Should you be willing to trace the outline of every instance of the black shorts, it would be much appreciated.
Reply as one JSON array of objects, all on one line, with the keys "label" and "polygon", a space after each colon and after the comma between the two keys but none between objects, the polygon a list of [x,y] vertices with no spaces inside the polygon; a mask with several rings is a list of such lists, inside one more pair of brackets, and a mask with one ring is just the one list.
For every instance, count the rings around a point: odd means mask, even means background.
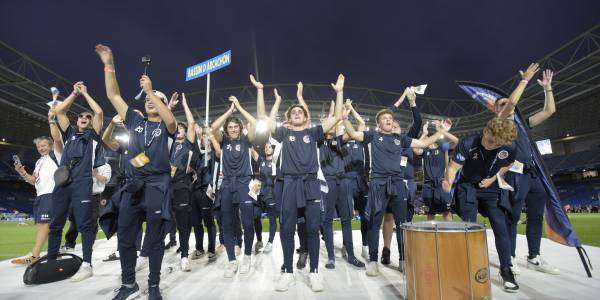
[{"label": "black shorts", "polygon": [[424,205],[428,208],[427,214],[434,214],[448,212],[451,210],[452,199],[450,194],[443,191],[441,186],[433,187],[429,184],[423,184],[423,188],[422,195]]},{"label": "black shorts", "polygon": [[51,219],[51,209],[53,197],[52,193],[47,193],[49,194],[44,194],[39,196],[35,198],[33,208],[34,215],[34,219],[36,224],[46,223],[50,223]]}]

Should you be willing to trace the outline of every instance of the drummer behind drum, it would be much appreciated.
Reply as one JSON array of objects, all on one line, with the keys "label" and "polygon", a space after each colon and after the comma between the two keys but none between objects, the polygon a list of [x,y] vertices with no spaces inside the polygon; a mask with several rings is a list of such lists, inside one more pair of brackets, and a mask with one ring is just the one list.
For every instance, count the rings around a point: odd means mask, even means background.
[{"label": "drummer behind drum", "polygon": [[487,124],[482,133],[466,137],[459,142],[455,155],[447,168],[445,178],[442,183],[443,191],[450,192],[452,183],[458,170],[462,168],[461,176],[458,180],[455,193],[456,199],[457,212],[463,221],[476,222],[477,216],[477,207],[482,215],[488,218],[493,230],[497,250],[500,262],[500,275],[504,290],[508,292],[518,292],[519,287],[511,270],[510,241],[507,226],[509,219],[510,206],[506,192],[500,189],[496,181],[498,172],[501,176],[507,171],[509,166],[514,162],[515,150],[513,143],[517,135],[516,128],[513,121],[499,118],[492,118]]}]

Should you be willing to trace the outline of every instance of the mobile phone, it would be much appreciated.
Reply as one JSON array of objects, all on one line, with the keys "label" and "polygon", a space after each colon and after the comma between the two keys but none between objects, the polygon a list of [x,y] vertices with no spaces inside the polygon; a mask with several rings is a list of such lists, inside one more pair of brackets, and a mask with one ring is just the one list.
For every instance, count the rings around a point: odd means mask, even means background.
[{"label": "mobile phone", "polygon": [[21,164],[20,157],[19,159],[18,155],[13,155],[12,157],[14,161],[15,164]]}]

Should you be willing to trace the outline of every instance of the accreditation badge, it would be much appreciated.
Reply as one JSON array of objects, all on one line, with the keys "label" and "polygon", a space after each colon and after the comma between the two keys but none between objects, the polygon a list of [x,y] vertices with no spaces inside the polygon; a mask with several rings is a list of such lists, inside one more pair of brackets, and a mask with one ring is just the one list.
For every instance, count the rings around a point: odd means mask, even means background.
[{"label": "accreditation badge", "polygon": [[406,167],[407,165],[407,158],[408,160],[407,156],[402,156],[401,159],[400,164],[402,167]]},{"label": "accreditation badge", "polygon": [[514,172],[519,174],[523,174],[524,164],[516,160],[515,160],[510,169],[509,170],[509,171]]},{"label": "accreditation badge", "polygon": [[177,167],[173,165],[171,165],[170,174],[172,178],[175,176],[177,169]]},{"label": "accreditation badge", "polygon": [[146,156],[145,152],[142,152],[137,155],[134,158],[130,159],[130,162],[134,167],[139,168],[140,168],[150,163],[150,159]]}]

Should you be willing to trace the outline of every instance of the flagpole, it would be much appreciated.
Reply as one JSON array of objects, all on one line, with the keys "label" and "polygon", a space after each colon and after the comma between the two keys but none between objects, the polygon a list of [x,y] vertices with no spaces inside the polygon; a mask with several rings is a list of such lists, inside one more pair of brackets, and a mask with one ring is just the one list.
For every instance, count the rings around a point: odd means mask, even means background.
[{"label": "flagpole", "polygon": [[[210,99],[209,101],[210,89],[210,73],[208,73],[206,79],[207,77],[206,84],[207,84],[206,89],[205,113],[205,128],[208,128],[209,124],[209,105]],[[208,155],[207,146],[209,141],[208,136],[209,133],[205,133],[206,135],[205,147],[204,160],[204,165],[207,166],[208,162]]]}]

